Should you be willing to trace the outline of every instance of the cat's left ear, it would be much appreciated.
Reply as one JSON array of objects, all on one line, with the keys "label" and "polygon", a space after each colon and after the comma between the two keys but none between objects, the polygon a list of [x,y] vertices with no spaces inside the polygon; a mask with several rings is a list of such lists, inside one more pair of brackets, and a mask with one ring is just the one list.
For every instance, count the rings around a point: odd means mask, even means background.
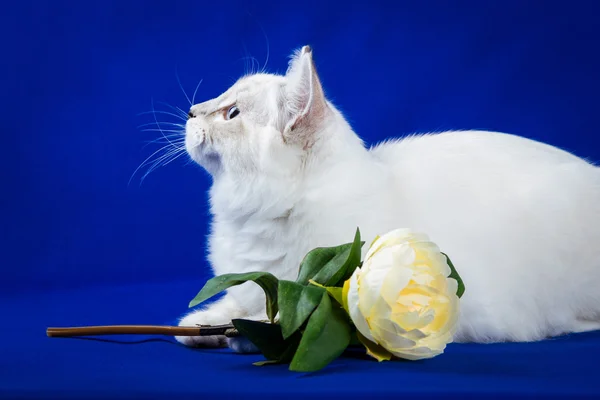
[{"label": "cat's left ear", "polygon": [[286,76],[285,98],[286,102],[286,110],[289,117],[286,122],[283,132],[285,136],[291,137],[298,136],[304,136],[315,131],[319,127],[319,123],[324,119],[327,109],[327,105],[323,90],[313,61],[312,50],[309,46],[304,46],[300,51],[295,54],[290,63]]}]

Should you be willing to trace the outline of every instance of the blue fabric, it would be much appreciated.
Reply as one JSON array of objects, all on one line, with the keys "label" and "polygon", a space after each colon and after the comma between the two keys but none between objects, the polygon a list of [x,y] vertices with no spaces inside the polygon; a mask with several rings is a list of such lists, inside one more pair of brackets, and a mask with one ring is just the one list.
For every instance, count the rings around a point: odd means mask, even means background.
[{"label": "blue fabric", "polygon": [[[600,358],[600,333],[588,333],[533,344],[450,345],[445,355],[425,362],[376,364],[351,353],[318,374],[289,374],[284,367],[256,368],[250,364],[261,357],[232,355],[229,351],[188,350],[167,339],[128,344],[106,341],[49,339],[44,336],[46,326],[132,323],[147,324],[173,323],[206,279],[205,239],[208,229],[207,174],[182,159],[155,171],[140,185],[140,173],[127,185],[132,173],[159,146],[144,142],[158,138],[159,132],[141,132],[137,125],[155,122],[150,110],[171,111],[163,102],[186,109],[190,106],[179,88],[178,77],[189,97],[200,79],[205,78],[196,95],[198,102],[220,94],[244,71],[250,55],[272,72],[283,72],[291,50],[310,43],[327,95],[346,113],[356,131],[370,144],[389,137],[418,132],[475,128],[509,132],[548,142],[595,161],[600,159],[598,124],[600,5],[597,1],[374,1],[358,2],[176,1],[108,0],[100,1],[4,1],[0,18],[2,96],[0,100],[3,145],[0,247],[0,398],[167,398],[230,394],[285,394],[288,398],[312,392],[359,398],[372,394],[395,398],[457,395],[600,396],[597,362]],[[160,113],[159,120],[177,122],[172,116]]]},{"label": "blue fabric", "polygon": [[169,323],[197,288],[193,283],[172,281],[162,284],[134,284],[27,293],[4,299],[0,306],[0,315],[11,324],[0,340],[0,398],[50,398],[65,399],[100,398],[185,398],[272,397],[282,395],[289,399],[326,394],[334,398],[435,398],[511,396],[516,398],[537,396],[570,398],[600,396],[597,374],[600,355],[600,332],[573,335],[531,344],[451,344],[444,355],[427,361],[378,363],[367,358],[361,353],[353,352],[335,361],[322,371],[308,374],[292,373],[283,366],[256,367],[251,364],[263,358],[259,355],[238,355],[226,350],[193,350],[177,344],[172,338],[111,336],[99,340],[46,338],[43,333],[46,326],[68,326],[72,324]]}]

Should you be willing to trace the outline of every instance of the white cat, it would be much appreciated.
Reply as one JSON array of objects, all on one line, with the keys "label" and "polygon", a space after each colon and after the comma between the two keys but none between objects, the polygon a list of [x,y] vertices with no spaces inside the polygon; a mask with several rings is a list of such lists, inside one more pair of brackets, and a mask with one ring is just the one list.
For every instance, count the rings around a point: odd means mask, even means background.
[{"label": "white cat", "polygon": [[[350,242],[358,225],[367,244],[377,235],[401,227],[424,232],[450,256],[466,284],[456,342],[533,341],[560,334],[600,329],[600,168],[555,147],[507,134],[477,131],[465,131],[413,136],[367,149],[337,109],[325,98],[308,45],[295,53],[285,76],[258,74],[243,77],[219,97],[191,107],[186,128],[186,148],[190,156],[213,176],[210,200],[213,217],[208,256],[215,274],[266,270],[283,279],[295,279],[301,259],[310,249]],[[190,313],[179,322],[183,326],[226,323],[235,318],[266,319],[264,295],[258,286],[251,282],[230,289],[222,299],[204,309]],[[225,343],[222,337],[178,337],[184,344],[216,346]],[[238,339],[229,343],[237,351],[247,350]]]}]

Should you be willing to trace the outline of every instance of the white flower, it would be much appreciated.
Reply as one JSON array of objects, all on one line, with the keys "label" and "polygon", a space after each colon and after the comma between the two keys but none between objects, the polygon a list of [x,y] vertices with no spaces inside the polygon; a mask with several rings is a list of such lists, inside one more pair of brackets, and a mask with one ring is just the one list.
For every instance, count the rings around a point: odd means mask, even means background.
[{"label": "white flower", "polygon": [[457,281],[449,277],[451,271],[446,257],[426,235],[403,229],[392,231],[376,239],[368,251],[363,264],[344,285],[343,293],[351,319],[360,333],[370,355],[380,360],[390,358],[390,353],[398,357],[411,360],[430,358],[443,353],[446,344],[451,342],[459,312],[459,303],[457,295]]}]

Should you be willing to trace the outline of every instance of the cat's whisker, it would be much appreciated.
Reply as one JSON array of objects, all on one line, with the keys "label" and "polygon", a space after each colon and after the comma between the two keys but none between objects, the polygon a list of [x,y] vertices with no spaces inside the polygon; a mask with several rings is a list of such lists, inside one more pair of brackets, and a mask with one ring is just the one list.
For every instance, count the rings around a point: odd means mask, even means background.
[{"label": "cat's whisker", "polygon": [[[159,137],[159,138],[145,142],[144,148],[151,144],[165,144],[170,143],[161,137]],[[178,145],[185,144],[185,138],[175,140],[171,140],[171,143]]]},{"label": "cat's whisker", "polygon": [[186,149],[182,148],[178,148],[176,149],[171,149],[164,154],[157,158],[153,161],[153,166],[158,166],[175,155],[180,154]]},{"label": "cat's whisker", "polygon": [[142,124],[137,127],[138,129],[141,128],[148,126],[154,126],[160,124],[177,127],[182,128],[180,129],[185,130],[185,126],[183,124],[170,122],[166,121],[156,121],[154,122]]},{"label": "cat's whisker", "polygon": [[185,139],[185,134],[181,132],[177,132],[179,133],[172,133],[165,136],[161,136],[155,139],[160,139],[162,140],[169,139],[173,142],[186,140]]},{"label": "cat's whisker", "polygon": [[248,66],[248,61],[247,57],[243,57],[239,60],[244,60],[243,75],[248,75],[249,65]]},{"label": "cat's whisker", "polygon": [[246,75],[246,76],[250,74],[249,67],[249,63],[250,55],[246,46],[245,43],[242,44],[244,52],[244,57],[242,57],[242,58],[244,62],[244,75]]},{"label": "cat's whisker", "polygon": [[[260,72],[260,63],[257,58],[253,57],[253,63],[256,63],[256,68],[253,70],[253,74],[256,74]],[[254,67],[254,64],[253,65]]]},{"label": "cat's whisker", "polygon": [[161,148],[161,150],[165,152],[162,154],[153,159],[147,160],[146,165],[153,163],[157,163],[173,154],[186,150],[183,146],[181,146],[177,148],[170,148],[170,146],[166,145]]},{"label": "cat's whisker", "polygon": [[140,185],[146,177],[152,172],[158,168],[165,166],[172,162],[181,156],[181,155],[186,154],[185,148],[181,148],[177,149],[173,149],[161,156],[156,160],[152,164],[143,176],[142,175]]},{"label": "cat's whisker", "polygon": [[165,162],[161,165],[163,167],[171,163],[180,157],[185,154],[188,154],[184,151],[180,151],[169,160]]},{"label": "cat's whisker", "polygon": [[192,107],[195,103],[195,98],[198,90],[203,81],[201,78],[195,89],[193,93],[192,100]]},{"label": "cat's whisker", "polygon": [[185,119],[187,121],[188,118],[189,120],[189,116],[187,112],[176,106],[175,107],[178,111],[179,109],[179,111]]},{"label": "cat's whisker", "polygon": [[[143,147],[144,148],[153,143],[164,145],[147,157],[133,172],[129,180],[128,185],[130,185],[133,179],[141,169],[148,167],[140,180],[140,186],[149,174],[156,169],[171,162],[186,152],[185,137],[185,124],[188,118],[187,113],[181,109],[164,102],[156,102],[172,109],[174,112],[159,110],[155,109],[153,98],[151,102],[152,107],[151,111],[139,113],[138,115],[152,114],[154,122],[141,124],[137,128],[144,132],[160,132],[161,136],[153,140],[146,141]],[[171,116],[184,122],[159,121],[156,114]],[[180,83],[180,87],[188,99],[187,95]]]},{"label": "cat's whisker", "polygon": [[173,106],[165,102],[158,102],[156,103],[161,104],[166,106],[170,108],[176,112],[178,117],[182,119],[187,120],[188,118],[188,116],[186,112],[185,112],[181,109],[179,107]]},{"label": "cat's whisker", "polygon": [[[258,60],[255,57],[251,56],[245,44],[243,44],[243,47],[245,56],[241,58],[244,62],[244,75],[249,76],[249,75],[253,75],[259,72],[260,64]],[[255,68],[255,63],[257,66],[256,70]]]},{"label": "cat's whisker", "polygon": [[172,148],[165,151],[164,150],[167,146],[162,147],[164,154],[162,154],[153,159],[148,160],[145,164],[145,166],[150,165],[149,170],[153,170],[161,165],[172,157],[185,152],[185,146],[181,146],[177,148]]},{"label": "cat's whisker", "polygon": [[270,45],[267,34],[266,33],[263,27],[259,22],[258,24],[264,36],[266,42],[267,48],[267,52],[265,61],[261,70],[261,73],[265,73],[266,72],[266,68],[269,60],[270,54]]},{"label": "cat's whisker", "polygon": [[[167,149],[172,145],[168,144],[164,146],[163,146],[154,152],[143,161],[134,171],[131,176],[129,180],[128,185],[130,185],[133,178],[138,171],[149,163],[155,155],[166,149]],[[140,184],[141,186],[141,181]]]},{"label": "cat's whisker", "polygon": [[246,10],[247,14],[256,22],[260,29],[266,42],[267,50],[266,58],[262,68],[256,72],[264,73],[266,71],[266,67],[269,60],[270,54],[270,44],[265,30],[262,25],[252,14],[249,10]]},{"label": "cat's whisker", "polygon": [[176,145],[181,145],[185,143],[185,137],[168,138],[168,139],[162,137],[158,137],[158,138],[152,140],[146,141],[145,142],[150,144],[151,143],[169,143],[169,142]]},{"label": "cat's whisker", "polygon": [[192,102],[187,94],[184,89],[182,85],[178,74],[176,70],[176,78],[179,86],[185,97],[190,105],[190,107],[193,105]]},{"label": "cat's whisker", "polygon": [[[175,134],[180,133],[178,134],[183,135],[185,134],[185,130],[163,129],[162,130],[164,132],[170,132]],[[156,128],[148,128],[144,129],[141,129],[142,132],[160,132],[161,130]],[[166,136],[170,136],[172,135],[168,135]],[[176,136],[178,135],[174,135],[172,136]]]},{"label": "cat's whisker", "polygon": [[[146,141],[146,146],[152,144],[162,144],[160,145],[169,144],[164,139],[160,138],[155,140],[150,141]],[[185,145],[185,141],[175,142],[176,145]]]},{"label": "cat's whisker", "polygon": [[[166,136],[164,132],[160,126],[158,122],[158,120],[156,116],[156,113],[153,113],[153,116],[156,124],[162,135],[169,143],[175,147],[171,142]],[[154,103],[152,99],[152,108],[154,111]]]},{"label": "cat's whisker", "polygon": [[181,115],[176,114],[166,111],[159,110],[156,110],[152,111],[148,111],[137,114],[139,116],[149,114],[155,114],[153,113],[168,115],[175,117],[175,118],[183,120],[184,122],[187,121],[187,114],[185,114],[185,117]]}]

